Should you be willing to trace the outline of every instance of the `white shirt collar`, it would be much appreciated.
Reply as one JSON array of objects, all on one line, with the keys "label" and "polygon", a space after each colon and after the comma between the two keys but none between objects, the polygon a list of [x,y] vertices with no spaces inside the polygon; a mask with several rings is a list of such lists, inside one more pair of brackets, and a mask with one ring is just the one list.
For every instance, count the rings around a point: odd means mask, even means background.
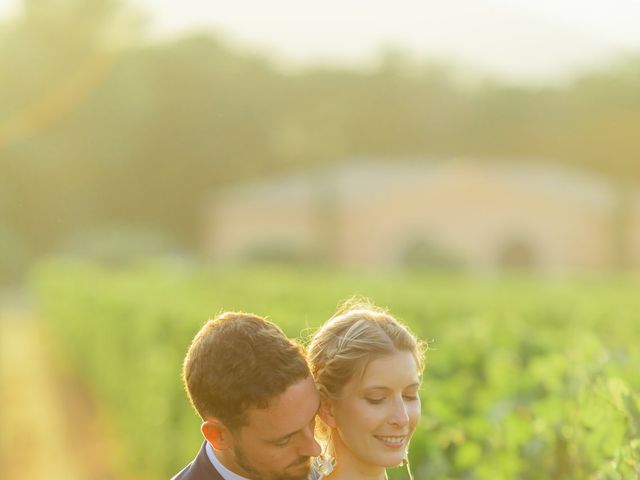
[{"label": "white shirt collar", "polygon": [[210,461],[214,467],[223,478],[225,480],[249,480],[227,469],[220,461],[217,457],[214,450],[208,441],[205,445],[207,455]]}]

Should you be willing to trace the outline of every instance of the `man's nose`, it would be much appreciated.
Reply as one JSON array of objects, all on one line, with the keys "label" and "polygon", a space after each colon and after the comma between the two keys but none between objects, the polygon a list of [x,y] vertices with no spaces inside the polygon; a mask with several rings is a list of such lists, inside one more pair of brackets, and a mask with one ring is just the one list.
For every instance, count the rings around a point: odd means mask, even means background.
[{"label": "man's nose", "polygon": [[303,456],[315,457],[320,455],[322,450],[320,445],[316,440],[314,434],[314,427],[309,427],[304,430],[304,434],[302,438],[302,444],[300,448],[300,454]]}]

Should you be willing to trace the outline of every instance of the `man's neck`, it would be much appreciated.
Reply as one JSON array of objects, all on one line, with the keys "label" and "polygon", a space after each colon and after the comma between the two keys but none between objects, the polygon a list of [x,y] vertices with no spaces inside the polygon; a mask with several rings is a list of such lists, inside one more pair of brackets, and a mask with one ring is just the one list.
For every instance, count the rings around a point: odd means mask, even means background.
[{"label": "man's neck", "polygon": [[216,451],[207,441],[206,447],[207,455],[210,461],[214,467],[223,478],[225,480],[250,480],[236,473],[232,470],[232,466],[228,465],[229,461],[225,462],[224,456],[224,452]]}]

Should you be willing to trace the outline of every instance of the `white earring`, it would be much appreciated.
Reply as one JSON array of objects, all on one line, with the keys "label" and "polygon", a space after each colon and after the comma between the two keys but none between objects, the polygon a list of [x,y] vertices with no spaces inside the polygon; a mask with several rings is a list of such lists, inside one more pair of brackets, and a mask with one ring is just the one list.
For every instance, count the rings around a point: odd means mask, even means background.
[{"label": "white earring", "polygon": [[335,457],[322,455],[321,457],[316,457],[314,460],[314,467],[316,471],[320,474],[318,480],[321,480],[331,474],[334,468],[335,464]]},{"label": "white earring", "polygon": [[317,480],[321,480],[331,474],[335,466],[336,461],[335,458],[327,453],[328,448],[330,441],[330,436],[324,449],[320,456],[313,459],[313,467],[320,475]]}]

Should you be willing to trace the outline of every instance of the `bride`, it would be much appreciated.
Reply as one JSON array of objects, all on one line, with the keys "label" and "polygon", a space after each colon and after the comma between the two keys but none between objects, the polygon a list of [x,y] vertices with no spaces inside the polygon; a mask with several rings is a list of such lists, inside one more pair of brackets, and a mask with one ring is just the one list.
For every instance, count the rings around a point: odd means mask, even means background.
[{"label": "bride", "polygon": [[321,395],[318,426],[324,443],[323,455],[316,460],[309,480],[385,480],[386,468],[406,465],[409,477],[413,478],[409,467],[407,453],[409,442],[419,420],[421,407],[419,393],[423,364],[423,344],[402,324],[387,312],[367,303],[356,303],[352,301],[347,303],[316,332],[309,345],[309,360],[312,373]]}]

